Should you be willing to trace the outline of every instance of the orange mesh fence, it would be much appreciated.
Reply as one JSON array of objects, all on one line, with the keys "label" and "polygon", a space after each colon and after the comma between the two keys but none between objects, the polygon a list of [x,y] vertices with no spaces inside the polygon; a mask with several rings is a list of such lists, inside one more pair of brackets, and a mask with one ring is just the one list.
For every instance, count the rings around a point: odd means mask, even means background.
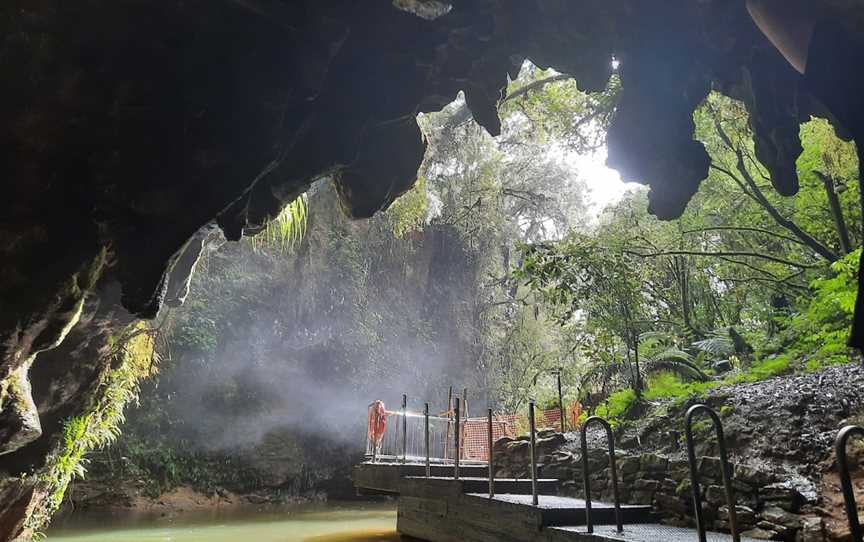
[{"label": "orange mesh fence", "polygon": [[[462,438],[463,446],[462,455],[464,459],[485,461],[489,458],[488,441],[488,420],[481,418],[465,419],[462,426]],[[515,438],[518,415],[497,415],[493,418],[492,431],[493,443],[503,436]]]},{"label": "orange mesh fence", "polygon": [[[382,403],[377,402],[370,405],[368,416],[367,455],[372,455],[377,451],[380,456],[400,455],[402,448],[401,422],[398,418],[403,414],[399,411],[385,411]],[[467,418],[460,423],[462,458],[468,460],[487,461],[489,457],[487,418]],[[430,416],[430,422],[434,422],[434,427],[430,426],[430,451],[432,457],[451,458],[455,446],[452,417]],[[511,414],[496,414],[493,419],[492,430],[492,443],[503,437],[515,438],[520,431],[525,432],[527,428],[527,415]],[[407,455],[419,457],[423,455],[423,438],[422,415],[417,413],[409,413],[408,435],[405,443]],[[561,413],[559,408],[538,411],[537,422],[538,429],[550,428],[561,431]],[[580,402],[572,402],[565,411],[568,429],[575,430],[579,425],[582,408]],[[393,423],[388,423],[387,417],[394,417]]]},{"label": "orange mesh fence", "polygon": [[561,421],[561,413],[559,409],[555,408],[556,409],[541,411],[540,422],[541,420],[541,427],[546,428],[554,428],[560,431]]}]

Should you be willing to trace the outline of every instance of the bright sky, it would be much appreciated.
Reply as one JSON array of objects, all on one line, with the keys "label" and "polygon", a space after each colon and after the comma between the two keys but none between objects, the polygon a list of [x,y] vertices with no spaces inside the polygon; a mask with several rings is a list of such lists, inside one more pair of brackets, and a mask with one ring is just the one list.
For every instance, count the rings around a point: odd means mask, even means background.
[{"label": "bright sky", "polygon": [[643,186],[637,183],[626,183],[622,181],[618,172],[605,165],[606,155],[605,148],[597,153],[586,155],[562,154],[562,159],[578,173],[579,178],[585,182],[590,191],[588,197],[590,204],[590,220],[594,220],[608,205],[618,202],[626,193]]}]

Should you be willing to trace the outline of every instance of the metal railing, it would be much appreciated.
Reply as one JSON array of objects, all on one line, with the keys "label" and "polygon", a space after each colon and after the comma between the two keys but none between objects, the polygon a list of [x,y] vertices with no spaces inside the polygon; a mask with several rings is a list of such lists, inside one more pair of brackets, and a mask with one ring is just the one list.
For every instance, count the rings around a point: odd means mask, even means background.
[{"label": "metal railing", "polygon": [[429,478],[431,475],[430,440],[430,426],[429,403],[424,403],[424,441],[425,463],[425,477]]},{"label": "metal railing", "polygon": [[700,412],[706,413],[713,422],[717,439],[720,456],[722,476],[729,514],[729,521],[733,542],[740,542],[740,535],[738,531],[736,504],[734,490],[732,486],[731,473],[724,436],[722,423],[717,413],[707,405],[697,404],[688,409],[685,418],[685,428],[688,458],[690,471],[694,512],[699,541],[707,542],[706,528],[701,505],[701,492],[693,438],[692,422],[695,415]]},{"label": "metal railing", "polygon": [[487,444],[488,448],[488,491],[490,499],[494,498],[494,481],[495,477],[494,464],[493,424],[493,411],[490,407],[488,410],[487,425],[487,436],[488,440]]},{"label": "metal railing", "polygon": [[614,437],[610,424],[603,418],[596,416],[591,416],[581,425],[581,448],[584,486],[585,494],[585,513],[587,533],[593,533],[593,523],[591,515],[592,505],[588,456],[587,435],[587,428],[594,424],[599,424],[605,429],[608,445],[610,474],[613,485],[614,506],[617,532],[621,533],[623,529],[623,523],[621,509],[615,454]]},{"label": "metal railing", "polygon": [[535,400],[529,400],[529,410],[528,414],[530,437],[530,446],[529,450],[530,456],[530,472],[531,480],[532,504],[536,507],[539,503],[537,476],[536,451],[536,436],[535,413]]},{"label": "metal railing", "polygon": [[[434,415],[429,413],[429,404],[425,403],[423,411],[412,411],[407,408],[406,399],[397,411],[384,410],[386,420],[385,429],[378,445],[372,439],[372,435],[366,434],[365,458],[373,462],[427,463],[452,465],[458,461],[461,465],[486,464],[493,444],[494,435],[507,432],[508,423],[493,416],[494,430],[490,429],[487,417],[466,418],[464,414],[464,401],[456,397],[453,402],[454,407],[458,404],[458,417],[455,408],[453,412]],[[368,406],[370,418],[375,403]],[[482,446],[477,449],[477,442],[482,438]],[[457,445],[460,452],[457,457]]]},{"label": "metal railing", "polygon": [[856,501],[847,458],[847,450],[848,440],[853,436],[864,437],[864,427],[851,425],[841,429],[837,436],[835,443],[835,449],[837,460],[844,501],[845,510],[851,533],[853,542],[864,542],[861,526],[859,520]]},{"label": "metal railing", "polygon": [[452,433],[453,420],[447,416],[429,415],[425,412],[415,412],[406,409],[397,411],[385,411],[387,423],[381,442],[377,446],[367,434],[365,454],[368,460],[389,462],[398,461],[425,462],[427,445],[430,452],[430,462],[445,462],[452,457],[455,450],[452,442],[448,442],[448,438]]},{"label": "metal railing", "polygon": [[460,460],[461,456],[460,435],[461,434],[460,427],[460,420],[461,416],[460,407],[460,399],[455,397],[454,416],[454,423],[455,427],[454,436],[455,443],[454,466],[454,479],[459,479],[460,475]]}]

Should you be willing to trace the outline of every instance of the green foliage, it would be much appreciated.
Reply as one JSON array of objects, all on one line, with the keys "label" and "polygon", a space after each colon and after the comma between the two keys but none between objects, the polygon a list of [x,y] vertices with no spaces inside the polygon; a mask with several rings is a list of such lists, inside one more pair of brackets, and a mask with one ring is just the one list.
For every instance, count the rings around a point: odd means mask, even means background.
[{"label": "green foliage", "polygon": [[524,67],[519,77],[509,85],[506,97],[499,110],[503,118],[524,118],[530,121],[529,126],[533,137],[542,142],[556,142],[581,154],[585,154],[598,149],[605,142],[605,129],[611,120],[621,88],[619,77],[613,77],[606,91],[595,94],[587,94],[579,90],[575,80],[563,76],[551,70],[542,70],[529,65]]},{"label": "green foliage", "polygon": [[[703,394],[717,385],[750,382],[803,369],[810,370],[849,359],[845,343],[854,305],[858,251],[845,255],[845,235],[853,246],[860,244],[861,218],[858,210],[857,161],[854,146],[839,140],[826,122],[817,119],[803,125],[801,134],[804,151],[797,165],[802,188],[795,198],[782,198],[768,185],[769,175],[757,160],[747,112],[743,104],[712,94],[694,115],[697,137],[704,143],[713,161],[709,176],[677,222],[661,222],[648,214],[645,191],[633,191],[608,209],[594,228],[572,232],[556,243],[534,243],[523,248],[523,264],[514,275],[539,296],[548,311],[576,342],[571,350],[580,358],[585,397],[611,397],[625,385],[639,392],[639,377],[646,374],[645,399],[676,399]],[[729,361],[734,369],[724,377],[712,377],[711,367],[718,361]],[[839,215],[831,204],[831,194],[838,196]]]},{"label": "green foliage", "polygon": [[813,293],[804,309],[787,317],[779,317],[780,324],[786,327],[783,335],[788,339],[781,358],[807,359],[807,369],[814,370],[829,365],[849,361],[849,351],[846,345],[848,330],[854,315],[854,308],[857,291],[857,269],[861,248],[832,264],[828,275],[814,280],[811,284]]},{"label": "green foliage", "polygon": [[733,341],[728,336],[717,336],[708,338],[693,342],[692,345],[695,349],[717,356],[731,356],[735,354],[735,349]]},{"label": "green foliage", "polygon": [[598,406],[594,414],[604,418],[614,425],[624,418],[630,410],[635,404],[638,398],[634,390],[630,389],[624,389],[610,395],[606,402]]},{"label": "green foliage", "polygon": [[420,176],[412,189],[398,198],[384,214],[396,238],[401,239],[411,232],[422,230],[427,221],[429,206],[425,178]]},{"label": "green foliage", "polygon": [[721,385],[721,381],[693,382],[683,382],[680,377],[670,372],[661,372],[649,378],[644,395],[645,398],[650,400],[663,399],[672,399],[692,397],[702,397],[710,390]]},{"label": "green foliage", "polygon": [[46,462],[46,468],[38,473],[38,488],[49,496],[28,519],[28,527],[35,532],[42,527],[60,506],[69,483],[76,477],[83,477],[86,472],[86,454],[108,445],[119,437],[121,424],[125,421],[124,411],[128,404],[137,400],[141,381],[155,374],[155,343],[152,332],[142,321],[131,325],[120,334],[109,341],[111,360],[106,364],[111,367],[104,375],[91,405],[84,414],[71,418],[65,422],[61,438]]},{"label": "green foliage", "polygon": [[789,373],[792,369],[790,356],[778,356],[776,357],[763,360],[755,364],[746,371],[733,376],[730,381],[731,383],[748,382],[755,382]]},{"label": "green foliage", "polygon": [[252,236],[250,242],[255,249],[262,250],[265,246],[284,253],[294,248],[302,239],[306,231],[308,218],[307,194],[303,194],[286,205],[278,215],[267,223],[262,231]]},{"label": "green foliage", "polygon": [[[155,498],[170,490],[180,486],[190,487],[204,494],[210,495],[228,488],[238,492],[251,492],[265,487],[268,473],[252,467],[250,459],[238,454],[202,450],[192,442],[174,440],[161,435],[142,435],[133,428],[132,434],[124,437],[113,451],[113,455],[121,455],[124,459],[115,463],[112,458],[101,458],[100,468],[110,467],[109,474],[113,479],[143,481],[142,492],[151,498]],[[111,466],[106,463],[112,461]]]}]

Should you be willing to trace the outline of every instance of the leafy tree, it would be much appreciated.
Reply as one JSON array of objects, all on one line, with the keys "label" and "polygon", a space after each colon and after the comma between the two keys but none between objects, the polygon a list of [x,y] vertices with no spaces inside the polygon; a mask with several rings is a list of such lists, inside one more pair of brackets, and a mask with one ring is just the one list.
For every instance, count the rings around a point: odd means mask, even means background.
[{"label": "leafy tree", "polygon": [[[826,121],[814,120],[801,127],[804,151],[797,165],[802,190],[793,198],[780,198],[770,188],[768,175],[756,158],[746,111],[740,103],[712,94],[695,115],[698,136],[706,145],[712,158],[711,174],[679,220],[664,223],[648,215],[645,191],[635,190],[607,209],[594,227],[571,232],[558,242],[527,244],[517,277],[536,293],[561,326],[577,330],[585,398],[591,390],[606,398],[622,385],[631,387],[637,398],[642,390],[642,373],[674,372],[676,379],[703,381],[711,376],[712,362],[729,359],[742,379],[761,378],[795,366],[813,368],[848,358],[844,342],[855,294],[853,247],[862,243],[859,198],[856,186],[857,164],[853,146],[838,139]],[[681,384],[677,391],[705,389]]]}]

